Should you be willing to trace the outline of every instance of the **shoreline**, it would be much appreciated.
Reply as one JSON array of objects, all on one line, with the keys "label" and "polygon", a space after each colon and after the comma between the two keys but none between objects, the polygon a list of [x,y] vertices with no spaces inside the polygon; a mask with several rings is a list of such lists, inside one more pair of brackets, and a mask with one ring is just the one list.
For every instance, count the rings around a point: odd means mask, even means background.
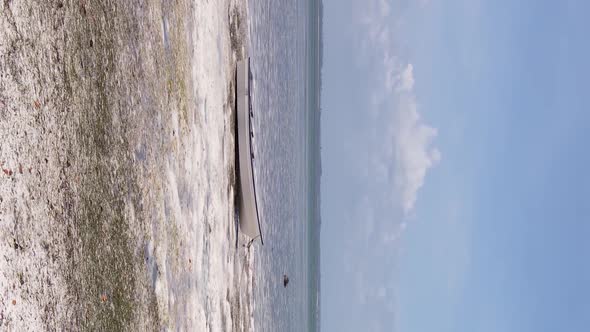
[{"label": "shoreline", "polygon": [[240,22],[247,22],[247,7],[232,0],[214,4],[193,4],[183,0],[170,5],[152,1],[144,5],[110,2],[51,2],[22,1],[2,3],[0,21],[0,165],[0,328],[66,329],[77,328],[116,330],[126,329],[147,330],[220,327],[246,331],[252,328],[252,257],[242,249],[235,251],[235,234],[234,203],[235,180],[233,74],[246,37]]}]

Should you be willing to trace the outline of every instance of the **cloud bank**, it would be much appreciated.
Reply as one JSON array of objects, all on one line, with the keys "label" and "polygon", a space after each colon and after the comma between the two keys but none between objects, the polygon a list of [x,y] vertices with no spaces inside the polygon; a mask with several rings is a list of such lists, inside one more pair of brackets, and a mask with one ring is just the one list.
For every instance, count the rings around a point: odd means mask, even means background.
[{"label": "cloud bank", "polygon": [[[357,49],[360,68],[368,73],[366,84],[368,110],[363,110],[368,116],[368,140],[367,159],[363,170],[365,186],[353,214],[360,242],[351,245],[353,255],[359,255],[364,258],[350,269],[350,273],[357,271],[354,282],[357,301],[362,308],[360,311],[366,321],[376,325],[371,330],[391,330],[396,313],[397,276],[395,258],[399,246],[398,241],[414,211],[420,189],[424,186],[427,174],[441,159],[441,153],[433,144],[437,135],[437,129],[427,124],[420,114],[420,107],[415,91],[416,81],[413,64],[403,60],[403,52],[397,46],[396,38],[406,38],[398,32],[404,21],[404,14],[390,2],[383,0],[363,1],[357,0],[358,23]],[[422,6],[419,1],[414,6]]]},{"label": "cloud bank", "polygon": [[[425,183],[428,172],[441,160],[441,153],[433,145],[438,131],[426,123],[420,113],[420,105],[416,96],[417,84],[414,65],[404,59],[396,38],[408,38],[400,35],[400,28],[405,18],[399,9],[400,3],[381,0],[352,0],[356,21],[353,38],[355,45],[350,47],[352,58],[357,63],[352,70],[354,78],[349,81],[351,91],[366,99],[342,110],[342,127],[348,127],[340,132],[349,134],[339,152],[345,156],[346,166],[344,182],[351,185],[350,192],[337,193],[336,197],[347,203],[339,206],[337,216],[341,216],[342,220],[332,220],[339,225],[334,228],[334,236],[338,236],[338,250],[330,249],[332,253],[330,265],[337,272],[325,289],[331,289],[339,300],[352,296],[354,301],[344,301],[345,305],[337,304],[333,311],[332,329],[391,331],[395,324],[397,283],[396,257],[399,247],[399,238],[411,218],[421,189]],[[417,2],[413,5],[419,8],[421,3]]]},{"label": "cloud bank", "polygon": [[[440,161],[441,155],[438,149],[431,147],[432,142],[437,134],[437,130],[423,123],[417,110],[416,102],[413,95],[404,93],[397,96],[397,105],[392,126],[395,155],[389,162],[393,162],[395,175],[395,190],[400,193],[402,209],[407,214],[412,210],[415,204],[418,190],[423,186],[425,177],[428,170]],[[400,88],[404,91],[411,92],[409,80],[413,81],[411,74],[412,66],[408,64],[408,68],[403,74],[410,73],[409,79],[400,81]]]}]

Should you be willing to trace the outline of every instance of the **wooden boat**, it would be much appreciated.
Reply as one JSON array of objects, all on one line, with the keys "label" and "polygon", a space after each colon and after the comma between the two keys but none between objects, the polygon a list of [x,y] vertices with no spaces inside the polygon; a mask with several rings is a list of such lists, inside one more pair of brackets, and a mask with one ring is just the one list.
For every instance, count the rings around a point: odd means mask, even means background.
[{"label": "wooden boat", "polygon": [[238,61],[237,66],[236,81],[237,91],[236,95],[237,101],[237,135],[239,171],[238,175],[240,184],[239,205],[239,218],[240,230],[252,239],[259,237],[263,243],[258,207],[254,174],[254,154],[252,146],[253,133],[252,128],[252,122],[253,112],[250,97],[251,87],[250,62],[248,57],[246,59]]}]

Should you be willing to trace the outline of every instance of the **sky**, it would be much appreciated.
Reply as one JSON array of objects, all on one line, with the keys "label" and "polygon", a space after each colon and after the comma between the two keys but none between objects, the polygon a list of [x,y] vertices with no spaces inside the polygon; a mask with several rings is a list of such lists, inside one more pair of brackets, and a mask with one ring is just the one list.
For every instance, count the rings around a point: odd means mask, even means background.
[{"label": "sky", "polygon": [[590,137],[590,44],[588,40],[590,1],[427,0],[324,0],[324,56],[322,98],[322,290],[321,325],[322,331],[587,331],[590,326],[590,215],[590,154],[587,147]]}]

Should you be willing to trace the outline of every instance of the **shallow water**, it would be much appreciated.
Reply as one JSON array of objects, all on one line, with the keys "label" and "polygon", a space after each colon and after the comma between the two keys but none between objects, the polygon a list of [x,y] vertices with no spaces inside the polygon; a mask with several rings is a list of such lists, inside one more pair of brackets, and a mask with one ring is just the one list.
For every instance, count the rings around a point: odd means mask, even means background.
[{"label": "shallow water", "polygon": [[[309,81],[307,23],[309,15],[309,1],[266,1],[250,2],[249,12],[250,18],[250,53],[253,75],[253,88],[255,167],[255,175],[260,194],[261,221],[265,245],[256,247],[255,284],[254,291],[256,304],[255,319],[257,330],[274,331],[297,331],[306,330],[310,319],[309,315],[308,240],[309,169],[308,162],[309,142],[307,138],[309,105],[308,96]],[[288,274],[290,280],[288,287],[283,286],[283,274]]]}]

